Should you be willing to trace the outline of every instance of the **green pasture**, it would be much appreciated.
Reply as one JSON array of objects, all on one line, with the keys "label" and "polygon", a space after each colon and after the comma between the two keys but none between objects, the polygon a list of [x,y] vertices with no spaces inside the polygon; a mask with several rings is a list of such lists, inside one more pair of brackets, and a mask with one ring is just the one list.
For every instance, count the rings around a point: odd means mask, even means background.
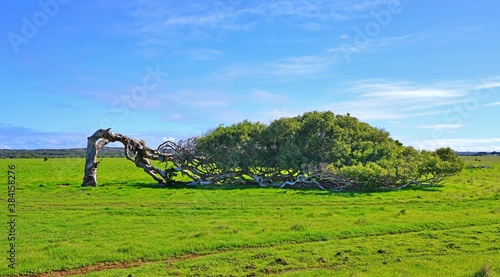
[{"label": "green pasture", "polygon": [[465,157],[468,168],[439,187],[410,187],[400,191],[356,192],[335,192],[316,190],[299,190],[237,186],[219,187],[159,187],[131,162],[125,159],[103,159],[99,167],[98,177],[99,187],[81,188],[84,159],[0,159],[4,186],[0,196],[4,204],[0,212],[4,222],[8,221],[7,165],[16,166],[16,270],[8,268],[9,226],[3,223],[0,275],[60,276],[64,275],[99,276],[261,276],[272,275],[295,276],[500,276],[500,157]]}]

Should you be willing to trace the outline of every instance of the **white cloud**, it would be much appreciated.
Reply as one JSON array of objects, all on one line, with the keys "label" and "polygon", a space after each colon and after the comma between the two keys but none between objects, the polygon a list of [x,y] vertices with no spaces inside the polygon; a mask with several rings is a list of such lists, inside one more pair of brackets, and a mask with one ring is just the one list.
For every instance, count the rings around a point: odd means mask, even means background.
[{"label": "white cloud", "polygon": [[315,75],[319,73],[323,72],[330,66],[336,63],[336,60],[330,56],[300,56],[296,57],[292,57],[286,58],[282,60],[271,65],[272,68],[271,73],[274,75],[284,75],[288,76],[299,75]]},{"label": "white cloud", "polygon": [[137,37],[142,41],[137,43],[146,47],[171,44],[179,41],[198,40],[216,35],[226,31],[238,31],[247,30],[261,26],[267,26],[270,22],[274,25],[291,25],[295,28],[301,28],[309,30],[318,30],[332,27],[335,22],[370,17],[372,11],[384,10],[398,2],[393,0],[379,1],[326,1],[322,0],[242,1],[205,1],[187,2],[180,5],[175,1],[165,1],[145,0],[125,3],[110,3],[102,2],[97,6],[88,4],[95,10],[112,10],[118,8],[125,11],[130,17],[120,22],[115,22],[112,28],[118,32],[124,32]]},{"label": "white cloud", "polygon": [[171,136],[167,137],[162,137],[162,140],[165,141],[170,141],[175,143],[176,142],[176,138],[175,138]]},{"label": "white cloud", "polygon": [[[486,89],[491,90],[500,87],[500,81],[492,80],[485,80],[484,82],[477,86],[477,89]],[[499,76],[496,76],[495,79],[496,79],[500,78]],[[490,78],[492,78],[491,76]]]},{"label": "white cloud", "polygon": [[350,55],[365,52],[373,52],[382,50],[386,50],[390,47],[396,47],[404,45],[411,45],[416,44],[423,40],[424,35],[419,33],[392,37],[375,37],[371,38],[361,33],[350,36],[346,34],[341,35],[341,38],[343,41],[340,46],[330,48],[327,51],[345,57],[350,57]]},{"label": "white cloud", "polygon": [[214,72],[208,75],[207,79],[211,81],[217,82],[226,81],[231,81],[237,79],[246,78],[250,78],[261,75],[263,71],[258,71],[258,66],[252,63],[241,63],[237,64],[233,64],[222,69]]},{"label": "white cloud", "polygon": [[460,91],[453,91],[444,89],[436,88],[416,88],[414,89],[407,87],[399,85],[383,84],[374,84],[368,86],[365,88],[359,87],[362,89],[369,90],[373,90],[370,92],[366,92],[362,97],[373,98],[381,98],[387,101],[426,101],[430,99],[434,100],[437,99],[455,98],[459,96],[464,96],[466,92]]},{"label": "white cloud", "polygon": [[406,125],[403,123],[399,121],[395,120],[391,120],[387,121],[387,124],[398,127],[399,128],[406,128]]},{"label": "white cloud", "polygon": [[464,99],[468,94],[467,87],[448,89],[445,84],[432,84],[424,85],[400,82],[390,82],[379,80],[365,80],[361,81],[346,83],[344,94],[350,95],[353,100],[334,102],[323,107],[332,110],[338,113],[349,113],[363,120],[384,120],[393,121],[404,118],[425,116],[442,113],[448,109],[450,105],[458,103]]},{"label": "white cloud", "polygon": [[223,81],[234,81],[237,79],[245,79],[272,80],[276,81],[278,77],[280,80],[300,77],[307,78],[319,78],[324,77],[328,69],[337,63],[336,58],[326,55],[310,55],[306,56],[295,56],[283,58],[268,62],[244,62],[228,66],[209,75],[209,79]]},{"label": "white cloud", "polygon": [[257,102],[270,103],[283,103],[283,102],[288,100],[287,96],[274,93],[264,90],[258,89],[254,89],[251,91],[250,98],[253,100]]},{"label": "white cloud", "polygon": [[165,101],[175,104],[173,105],[192,107],[224,107],[229,106],[231,101],[229,96],[215,91],[199,90],[183,90],[176,93],[169,93],[157,96]]},{"label": "white cloud", "polygon": [[182,113],[176,112],[175,112],[171,114],[164,118],[167,119],[169,121],[180,121],[185,119],[185,117]]},{"label": "white cloud", "polygon": [[500,138],[456,138],[454,139],[432,139],[428,140],[418,141],[412,144],[419,149],[423,149],[434,150],[438,148],[445,147],[450,147],[456,151],[500,151]]},{"label": "white cloud", "polygon": [[273,109],[264,113],[264,118],[261,120],[264,122],[270,122],[270,121],[284,117],[293,117],[299,115],[301,112],[290,111],[290,110],[286,108],[282,108],[280,109]]},{"label": "white cloud", "polygon": [[303,23],[305,24],[300,24],[299,27],[306,30],[317,31],[325,29],[325,26],[321,25],[323,24],[315,23]]},{"label": "white cloud", "polygon": [[198,61],[207,61],[216,59],[222,55],[222,52],[218,50],[206,49],[198,49],[194,50],[184,51],[183,53],[187,54],[191,59]]},{"label": "white cloud", "polygon": [[337,55],[345,60],[350,61],[352,55],[366,53],[373,53],[404,46],[408,46],[424,44],[432,44],[447,43],[464,39],[464,37],[478,30],[474,28],[442,28],[424,32],[413,33],[404,35],[389,37],[382,37],[383,32],[374,36],[370,36],[364,32],[363,28],[354,28],[351,35],[345,34],[341,35],[342,43],[338,46],[328,49],[328,52]]},{"label": "white cloud", "polygon": [[436,124],[432,125],[428,125],[419,127],[425,129],[440,130],[452,130],[460,128],[464,126],[461,124]]},{"label": "white cloud", "polygon": [[12,149],[60,149],[80,147],[86,147],[87,142],[87,138],[91,133],[69,132],[44,132],[30,128],[16,127],[12,126],[8,127],[4,127],[0,126],[0,136],[2,139],[2,143],[1,147]]},{"label": "white cloud", "polygon": [[215,24],[220,21],[220,17],[216,15],[212,15],[208,16],[185,16],[173,17],[169,18],[162,22],[163,27],[178,26],[183,26],[187,25],[198,26],[204,26],[211,25]]},{"label": "white cloud", "polygon": [[500,105],[500,102],[491,102],[493,103],[488,103],[483,105],[483,107],[498,106]]},{"label": "white cloud", "polygon": [[[236,65],[236,70],[233,65],[226,72],[218,75],[222,76],[238,78],[243,76],[253,78],[259,76],[263,78],[271,76],[286,77],[294,77],[298,76],[313,77],[324,76],[333,66],[341,63],[350,61],[353,55],[372,52],[387,51],[388,49],[412,45],[437,43],[437,41],[450,40],[455,40],[464,34],[470,33],[474,30],[470,28],[446,28],[442,29],[391,37],[377,37],[365,39],[360,39],[359,34],[351,36],[345,34],[341,35],[342,42],[339,46],[333,47],[324,51],[314,55],[292,56],[279,59],[273,62],[259,63],[249,63]],[[490,89],[500,85],[498,78],[490,78],[482,82],[481,86],[475,89]],[[417,97],[422,97],[426,92],[429,97],[434,97],[436,93],[443,93],[443,91],[430,91],[428,87],[425,91],[418,92]],[[412,95],[416,91],[407,91],[407,95]],[[454,87],[447,87],[446,90],[452,90]],[[400,91],[393,91],[392,94],[398,94]],[[452,85],[454,84],[448,83],[445,85]],[[462,83],[459,88],[463,88]]]}]

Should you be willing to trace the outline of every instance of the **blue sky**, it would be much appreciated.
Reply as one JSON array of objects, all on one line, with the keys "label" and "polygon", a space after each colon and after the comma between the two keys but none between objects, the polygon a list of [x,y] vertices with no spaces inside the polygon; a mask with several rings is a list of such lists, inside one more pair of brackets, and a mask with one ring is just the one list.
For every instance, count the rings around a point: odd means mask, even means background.
[{"label": "blue sky", "polygon": [[282,116],[294,116],[307,111],[330,110],[339,114],[350,114],[377,127],[385,129],[405,144],[425,150],[448,146],[461,151],[500,150],[500,54],[499,1],[361,0],[299,0],[293,1],[245,0],[169,1],[113,1],[42,0],[38,1],[4,1],[1,11],[0,74],[2,89],[0,128],[0,148],[23,149],[86,147],[86,138],[97,129],[111,127],[114,131],[146,140],[154,148],[164,140],[197,136],[221,124],[228,125],[245,119],[267,123]]}]

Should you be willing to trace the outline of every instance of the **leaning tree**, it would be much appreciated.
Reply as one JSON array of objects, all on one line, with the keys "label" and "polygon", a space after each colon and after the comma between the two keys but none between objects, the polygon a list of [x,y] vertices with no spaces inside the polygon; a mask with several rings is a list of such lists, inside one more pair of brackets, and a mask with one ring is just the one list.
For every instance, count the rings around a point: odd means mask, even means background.
[{"label": "leaning tree", "polygon": [[158,151],[150,148],[146,146],[144,141],[130,138],[121,134],[117,134],[111,131],[111,129],[98,129],[92,136],[88,137],[86,159],[84,176],[82,186],[97,186],[97,169],[100,162],[97,161],[98,152],[106,145],[111,142],[121,142],[125,147],[125,153],[127,158],[135,163],[137,167],[141,167],[147,173],[155,179],[158,183],[163,183],[166,177],[165,171],[151,165],[150,159],[154,159],[155,158],[164,161],[168,159],[168,155],[159,155]]},{"label": "leaning tree", "polygon": [[[412,147],[403,145],[398,141],[391,138],[388,132],[371,126],[349,115],[335,115],[330,112],[310,112],[294,117],[276,119],[268,125],[246,121],[228,126],[220,126],[202,136],[174,142],[170,141],[165,142],[155,149],[149,148],[143,141],[112,132],[110,129],[100,129],[88,138],[85,172],[82,186],[97,186],[98,151],[111,142],[120,142],[124,145],[126,158],[134,162],[136,166],[141,168],[157,182],[163,184],[178,182],[178,176],[183,174],[190,181],[185,183],[202,185],[206,184],[245,183],[253,183],[262,186],[296,187],[313,186],[323,189],[337,190],[355,189],[401,188],[411,184],[436,184],[463,169],[463,163],[450,148],[443,148],[436,151],[418,151]],[[153,160],[161,161],[162,168],[152,165]]]}]

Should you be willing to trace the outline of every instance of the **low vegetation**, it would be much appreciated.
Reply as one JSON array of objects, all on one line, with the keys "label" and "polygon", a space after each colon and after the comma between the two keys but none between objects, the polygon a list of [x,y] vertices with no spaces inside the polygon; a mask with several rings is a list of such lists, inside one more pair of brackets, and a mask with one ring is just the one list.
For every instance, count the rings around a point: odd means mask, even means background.
[{"label": "low vegetation", "polygon": [[[312,189],[283,189],[244,185],[208,186],[158,186],[126,159],[103,159],[100,165],[100,187],[80,187],[83,159],[0,159],[0,168],[6,169],[9,164],[16,164],[17,188],[16,270],[0,266],[0,276],[14,275],[51,276],[80,274],[84,276],[261,276],[272,275],[295,276],[498,276],[500,269],[500,157],[481,157],[479,162],[476,157],[464,157],[465,164],[484,165],[488,167],[466,169],[437,186],[429,187],[410,185],[400,191],[340,192]],[[6,258],[7,242],[4,238],[2,246]],[[0,199],[7,201],[6,191]]]}]

